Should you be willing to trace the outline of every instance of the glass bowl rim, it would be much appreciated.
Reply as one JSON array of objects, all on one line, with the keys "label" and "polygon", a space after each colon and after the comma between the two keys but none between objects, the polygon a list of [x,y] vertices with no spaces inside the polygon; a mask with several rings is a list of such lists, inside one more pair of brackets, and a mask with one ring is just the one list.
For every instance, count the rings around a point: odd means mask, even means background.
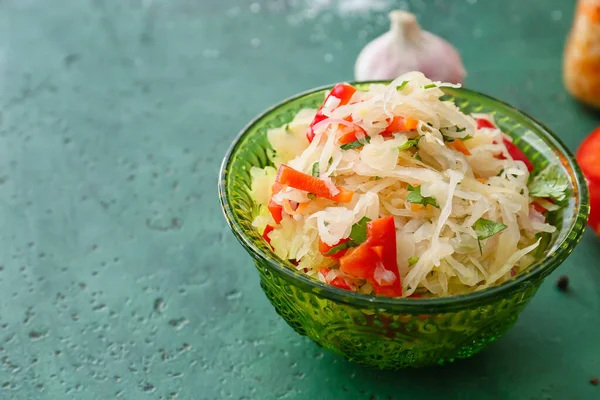
[{"label": "glass bowl rim", "polygon": [[[475,304],[490,302],[495,299],[504,297],[533,281],[539,276],[544,276],[550,273],[566,259],[580,240],[586,228],[586,223],[589,211],[589,202],[587,185],[584,177],[571,152],[558,136],[544,125],[528,114],[505,102],[479,92],[462,87],[450,89],[491,100],[523,116],[536,126],[541,135],[536,132],[536,136],[545,138],[558,150],[557,154],[568,160],[568,166],[562,165],[563,169],[571,168],[575,181],[575,189],[579,194],[579,200],[576,206],[575,215],[562,241],[556,244],[557,249],[554,257],[545,259],[530,266],[528,272],[519,274],[513,279],[492,287],[466,294],[443,297],[419,298],[397,298],[362,294],[338,288],[308,277],[270,258],[247,237],[235,217],[227,195],[227,173],[232,157],[245,134],[256,124],[275,110],[291,102],[314,93],[332,88],[334,84],[328,84],[296,94],[266,109],[248,123],[234,138],[223,159],[219,173],[218,191],[221,207],[228,225],[245,249],[251,251],[254,258],[258,257],[279,273],[283,274],[287,280],[308,288],[324,298],[356,307],[402,310],[404,312],[420,312],[427,311],[444,312],[467,308]],[[390,84],[391,80],[375,80],[373,81],[351,81],[352,85]],[[570,239],[572,244],[564,248],[561,246]],[[273,254],[274,258],[279,258]]]}]

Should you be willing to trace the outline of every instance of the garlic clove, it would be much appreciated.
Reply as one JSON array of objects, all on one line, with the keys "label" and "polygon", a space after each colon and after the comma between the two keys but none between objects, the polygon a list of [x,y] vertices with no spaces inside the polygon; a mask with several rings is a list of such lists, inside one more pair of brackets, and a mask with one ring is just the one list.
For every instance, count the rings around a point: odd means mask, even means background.
[{"label": "garlic clove", "polygon": [[358,56],[355,66],[355,77],[357,81],[393,79],[402,74],[411,71],[420,71],[432,80],[456,83],[462,83],[466,74],[460,55],[452,45],[442,38],[429,32],[422,30],[413,14],[400,10],[396,10],[389,13],[391,23],[390,30],[367,44]]}]

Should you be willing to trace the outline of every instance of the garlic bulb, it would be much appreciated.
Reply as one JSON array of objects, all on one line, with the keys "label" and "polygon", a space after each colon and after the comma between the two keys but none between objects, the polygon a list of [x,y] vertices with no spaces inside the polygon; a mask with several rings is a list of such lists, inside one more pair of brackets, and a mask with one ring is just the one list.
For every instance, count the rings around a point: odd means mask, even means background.
[{"label": "garlic bulb", "polygon": [[355,77],[357,81],[393,79],[406,72],[413,71],[420,71],[431,80],[456,83],[462,83],[466,74],[459,53],[450,43],[440,37],[421,29],[414,15],[405,11],[398,10],[390,12],[391,26],[390,30],[366,45],[359,55],[355,65]]}]

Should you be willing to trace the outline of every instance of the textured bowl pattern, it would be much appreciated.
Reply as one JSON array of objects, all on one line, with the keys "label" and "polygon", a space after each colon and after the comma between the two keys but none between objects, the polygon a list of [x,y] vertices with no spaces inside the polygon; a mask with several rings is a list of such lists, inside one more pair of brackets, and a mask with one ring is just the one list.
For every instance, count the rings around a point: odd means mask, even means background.
[{"label": "textured bowl pattern", "polygon": [[[361,295],[325,285],[295,271],[290,263],[275,256],[251,223],[257,210],[248,190],[251,184],[250,171],[251,166],[262,167],[269,164],[267,153],[270,149],[266,136],[267,130],[288,123],[301,108],[317,108],[323,100],[325,87],[295,97],[265,112],[243,130],[224,159],[219,185],[220,198],[227,220],[236,236],[253,258],[260,275],[262,289],[277,311],[299,334],[308,336],[318,344],[353,361],[381,368],[391,369],[445,363],[472,356],[500,337],[514,325],[519,314],[534,295],[545,277],[563,262],[578,242],[585,227],[588,211],[587,190],[582,176],[571,155],[561,142],[539,123],[514,108],[489,97],[464,89],[445,88],[446,97],[466,113],[491,113],[503,131],[513,137],[515,143],[526,153],[537,169],[553,164],[562,166],[561,171],[571,182],[573,193],[568,205],[550,216],[552,222],[558,229],[556,233],[547,236],[538,254],[541,261],[510,281],[489,289],[467,295],[430,299],[398,299]],[[368,82],[356,86],[367,87]]]},{"label": "textured bowl pattern", "polygon": [[262,288],[277,311],[296,332],[309,337],[319,345],[344,356],[352,361],[387,369],[397,369],[410,366],[424,366],[436,363],[440,364],[472,356],[505,333],[516,321],[518,315],[536,292],[539,285],[533,285],[504,299],[461,310],[433,314],[413,313],[399,313],[383,308],[362,308],[325,299],[318,294],[301,289],[271,271],[258,261]]}]

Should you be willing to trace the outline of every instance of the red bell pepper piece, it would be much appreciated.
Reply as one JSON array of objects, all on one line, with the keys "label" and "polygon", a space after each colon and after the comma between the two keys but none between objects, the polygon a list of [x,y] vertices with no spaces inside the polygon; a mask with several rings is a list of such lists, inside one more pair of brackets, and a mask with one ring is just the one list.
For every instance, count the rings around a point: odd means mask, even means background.
[{"label": "red bell pepper piece", "polygon": [[532,172],[534,169],[534,167],[527,157],[516,145],[506,138],[503,138],[503,142],[506,147],[509,154],[514,160],[523,161],[526,165],[529,172]]},{"label": "red bell pepper piece", "polygon": [[358,125],[354,125],[354,127],[350,128],[346,126],[340,127],[341,132],[343,132],[342,136],[338,139],[338,143],[341,145],[347,144],[358,140],[357,133],[362,133],[366,137],[366,133],[364,129]]},{"label": "red bell pepper piece", "polygon": [[581,144],[576,154],[576,158],[587,179],[600,182],[600,127],[596,129],[588,136],[584,140]]},{"label": "red bell pepper piece", "polygon": [[339,241],[336,245],[332,246],[330,246],[324,242],[319,239],[319,249],[320,253],[328,257],[335,258],[333,259],[338,259],[342,257],[346,253],[348,249],[344,249],[334,254],[329,255],[325,253],[328,253],[334,247],[347,242],[351,239],[348,238],[344,238]]},{"label": "red bell pepper piece", "polygon": [[[503,138],[503,142],[506,147],[509,154],[514,160],[523,161],[526,165],[529,172],[533,172],[534,167],[527,157],[516,145],[506,138]],[[491,121],[481,118],[477,118],[477,129],[488,128],[497,128]],[[505,157],[501,155],[501,159],[505,159]]]},{"label": "red bell pepper piece", "polygon": [[271,214],[275,223],[280,224],[283,217],[283,207],[272,200],[270,200],[268,206],[269,211]]},{"label": "red bell pepper piece", "polygon": [[488,128],[496,128],[494,124],[490,121],[486,119],[480,118],[479,118],[476,120],[477,124],[477,129]]},{"label": "red bell pepper piece", "polygon": [[338,106],[345,105],[349,102],[351,98],[356,91],[354,87],[350,85],[345,83],[341,83],[334,86],[317,112],[312,122],[309,127],[306,135],[309,142],[312,142],[314,135],[313,126],[327,118],[322,112],[323,108],[331,96],[339,99],[340,101]]},{"label": "red bell pepper piece", "polygon": [[351,201],[354,193],[342,187],[337,187],[340,192],[333,197],[328,187],[322,179],[305,174],[290,167],[282,163],[279,168],[278,173],[276,178],[276,182],[285,185],[314,194],[315,196],[324,198],[343,203]]},{"label": "red bell pepper piece", "polygon": [[395,116],[389,124],[387,128],[380,134],[383,136],[389,136],[396,132],[405,131],[415,130],[418,124],[418,120],[413,119],[409,118],[405,118],[401,116]]},{"label": "red bell pepper piece", "polygon": [[539,212],[540,213],[544,214],[546,213],[546,209],[538,203],[537,202],[533,202],[532,204],[535,210]]},{"label": "red bell pepper piece", "polygon": [[262,236],[269,245],[271,244],[271,240],[268,235],[268,234],[274,230],[274,227],[270,225],[266,225],[266,226],[263,232]]},{"label": "red bell pepper piece", "polygon": [[576,154],[576,158],[586,178],[589,190],[590,202],[590,213],[588,223],[593,230],[600,235],[600,126],[592,132],[581,144]]},{"label": "red bell pepper piece", "polygon": [[[402,291],[399,273],[397,264],[396,235],[394,220],[392,216],[389,216],[367,223],[367,240],[358,246],[351,249],[340,259],[340,270],[348,275],[365,279],[373,286],[375,293],[390,296],[401,296]],[[378,282],[375,278],[375,271],[378,266],[383,266],[383,268],[393,273],[396,279],[392,282]]]},{"label": "red bell pepper piece", "polygon": [[[275,203],[271,198],[268,205],[268,208],[276,224],[280,224],[283,217],[283,206]],[[271,191],[272,195],[278,193],[282,188],[284,186],[276,182],[272,186]]]},{"label": "red bell pepper piece", "polygon": [[342,277],[337,276],[337,277],[330,281],[327,281],[327,276],[330,271],[330,269],[325,267],[321,267],[318,271],[326,278],[327,283],[333,286],[343,289],[348,290],[352,290],[351,288]]},{"label": "red bell pepper piece", "polygon": [[596,180],[592,181],[588,179],[588,184],[590,200],[590,212],[588,222],[589,226],[600,236],[600,181]]}]

